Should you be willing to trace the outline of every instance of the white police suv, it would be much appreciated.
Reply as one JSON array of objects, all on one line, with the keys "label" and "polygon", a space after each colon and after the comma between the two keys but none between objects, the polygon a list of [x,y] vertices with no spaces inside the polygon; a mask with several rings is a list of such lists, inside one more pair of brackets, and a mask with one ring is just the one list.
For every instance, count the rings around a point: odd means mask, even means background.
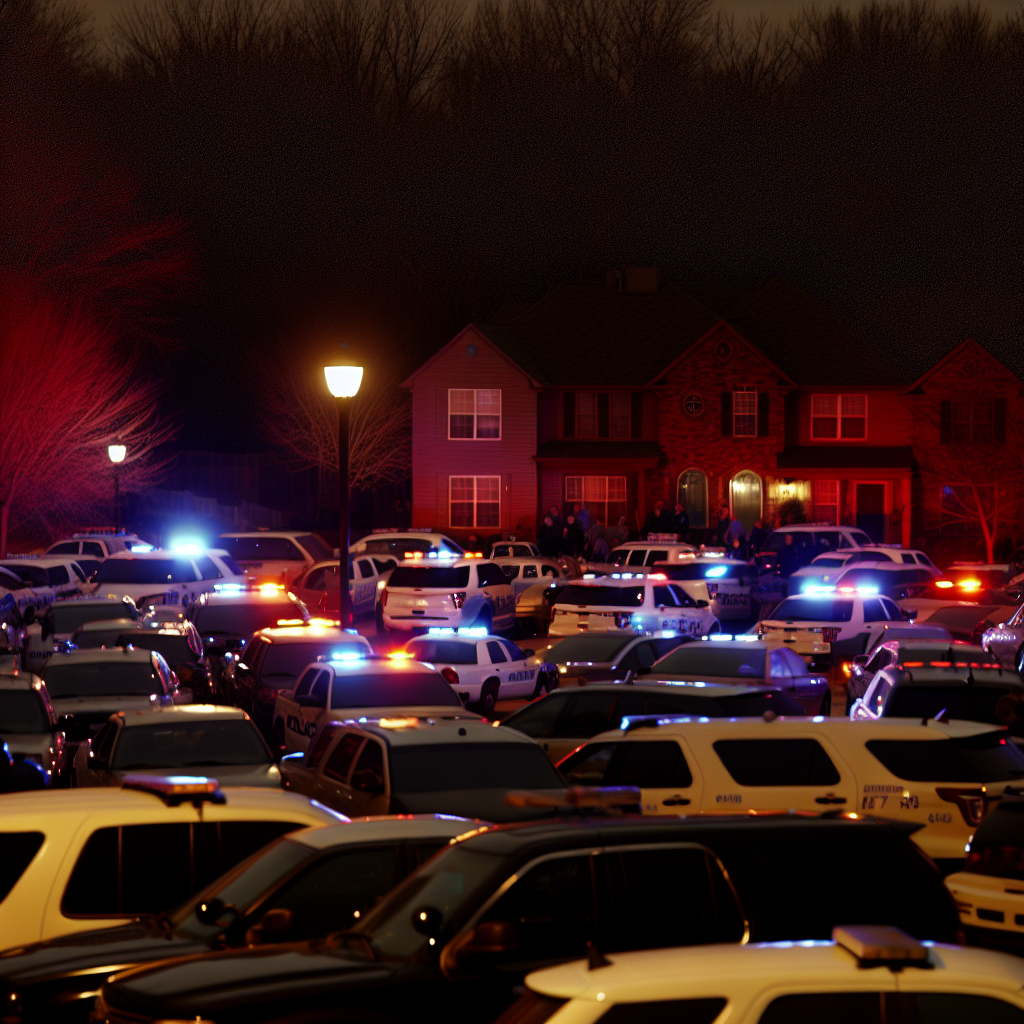
[{"label": "white police suv", "polygon": [[488,632],[509,630],[515,625],[515,606],[512,588],[503,571],[492,561],[470,558],[421,557],[402,561],[392,572],[381,594],[381,618],[386,629],[404,631],[442,627],[478,626]]}]

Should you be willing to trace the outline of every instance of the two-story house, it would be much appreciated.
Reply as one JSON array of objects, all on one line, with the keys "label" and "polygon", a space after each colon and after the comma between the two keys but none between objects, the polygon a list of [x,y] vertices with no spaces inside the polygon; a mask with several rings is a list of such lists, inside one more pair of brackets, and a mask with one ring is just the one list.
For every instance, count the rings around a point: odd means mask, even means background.
[{"label": "two-story house", "polygon": [[[605,284],[561,284],[536,303],[503,307],[489,322],[471,324],[408,379],[413,396],[413,520],[463,537],[496,533],[531,536],[548,508],[583,504],[608,525],[624,517],[635,530],[656,500],[686,505],[693,529],[712,528],[723,504],[748,527],[789,498],[801,498],[812,521],[856,523],[877,539],[909,544],[931,530],[949,527],[950,492],[963,497],[962,473],[949,473],[951,446],[1006,444],[1007,403],[1021,405],[1020,381],[980,346],[968,341],[935,367],[918,367],[908,352],[896,359],[852,333],[821,305],[782,278],[756,287],[691,287],[660,283],[654,269],[609,274]],[[972,403],[962,393],[965,359],[978,393]]]}]

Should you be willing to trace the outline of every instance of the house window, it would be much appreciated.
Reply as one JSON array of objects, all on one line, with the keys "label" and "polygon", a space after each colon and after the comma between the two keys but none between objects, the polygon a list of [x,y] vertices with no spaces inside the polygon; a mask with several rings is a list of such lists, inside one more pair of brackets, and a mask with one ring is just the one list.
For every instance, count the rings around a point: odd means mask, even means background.
[{"label": "house window", "polygon": [[813,508],[812,521],[834,525],[838,525],[839,487],[839,481],[833,480],[813,480],[812,485]]},{"label": "house window", "polygon": [[597,437],[597,395],[593,393],[577,393],[576,400],[576,437]]},{"label": "house window", "polygon": [[468,477],[449,477],[450,511],[450,525],[454,527],[473,528],[500,526],[500,476]]},{"label": "house window", "polygon": [[757,391],[752,388],[745,388],[738,391],[733,392],[733,437],[757,437]]},{"label": "house window", "polygon": [[595,518],[609,525],[615,525],[620,517],[626,515],[626,477],[588,476],[566,476],[565,481],[565,494],[567,506],[577,503],[585,506]]},{"label": "house window", "polygon": [[624,392],[615,392],[610,394],[609,399],[610,410],[609,415],[610,436],[614,438],[629,438],[631,434],[631,394]]},{"label": "house window", "polygon": [[448,389],[448,399],[449,439],[501,439],[501,391],[497,389]]},{"label": "house window", "polygon": [[867,395],[840,395],[814,394],[812,398],[811,425],[811,438],[817,440],[862,440],[866,438]]},{"label": "house window", "polygon": [[990,400],[961,401],[955,400],[952,403],[952,429],[953,441],[961,443],[991,443],[994,439],[994,402]]}]

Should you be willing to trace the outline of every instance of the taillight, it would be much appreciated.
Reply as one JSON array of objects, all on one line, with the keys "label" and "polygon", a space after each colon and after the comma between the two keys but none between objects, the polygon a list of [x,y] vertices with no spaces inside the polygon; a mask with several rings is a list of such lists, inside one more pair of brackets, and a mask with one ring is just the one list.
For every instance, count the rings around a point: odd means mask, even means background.
[{"label": "taillight", "polygon": [[958,805],[965,823],[973,827],[980,825],[986,814],[990,803],[998,799],[993,800],[988,797],[984,788],[936,787],[936,793],[941,799]]},{"label": "taillight", "polygon": [[457,672],[451,667],[445,667],[441,669],[441,674],[446,681],[453,687],[459,685],[459,677]]},{"label": "taillight", "polygon": [[466,592],[458,592],[450,595],[453,605],[456,609],[460,609],[463,607],[467,594]]},{"label": "taillight", "polygon": [[382,591],[381,602],[381,607],[382,609],[386,607],[387,600],[388,596],[388,592],[386,588]]},{"label": "taillight", "polygon": [[1016,846],[979,843],[975,841],[971,845],[963,870],[972,873],[1024,880],[1024,847]]}]

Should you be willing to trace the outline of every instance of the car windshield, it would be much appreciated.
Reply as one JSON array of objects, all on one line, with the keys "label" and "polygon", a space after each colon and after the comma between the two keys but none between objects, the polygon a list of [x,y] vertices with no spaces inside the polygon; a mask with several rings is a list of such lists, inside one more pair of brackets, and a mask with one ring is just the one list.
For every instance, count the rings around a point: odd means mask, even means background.
[{"label": "car windshield", "polygon": [[559,595],[556,604],[561,605],[634,608],[643,604],[644,596],[644,586],[615,587],[599,584],[571,584]]},{"label": "car windshield", "polygon": [[840,567],[846,564],[847,559],[840,557],[827,557],[819,556],[814,559],[811,567],[834,568]]},{"label": "car windshield", "polygon": [[388,589],[395,588],[466,588],[469,583],[469,566],[448,567],[442,566],[404,566],[400,565],[393,570],[388,582]]},{"label": "car windshield", "polygon": [[237,907],[243,914],[283,879],[291,875],[299,866],[317,856],[319,851],[285,838],[279,838],[265,846],[218,879],[196,896],[190,897],[170,915],[176,926],[176,934],[182,937],[204,939],[222,932],[224,927],[216,923],[204,924],[195,917],[195,908],[198,904],[218,898],[226,905]]},{"label": "car windshield", "polygon": [[272,759],[269,751],[251,722],[243,720],[191,721],[123,728],[112,755],[111,768],[116,770],[186,768],[207,766],[256,765],[271,763]]},{"label": "car windshield", "polygon": [[[261,536],[243,536],[239,537],[223,536],[218,538],[217,547],[226,549],[235,561],[288,561],[301,563],[306,561],[303,551],[287,537]],[[330,558],[332,553],[328,551],[324,558]],[[319,561],[321,556],[316,556]]]},{"label": "car windshield", "polygon": [[712,676],[746,678],[763,678],[765,673],[765,651],[759,643],[742,648],[723,647],[712,644],[691,643],[678,647],[654,663],[648,674],[662,673],[688,675],[698,678]]},{"label": "car windshield", "polygon": [[416,660],[444,664],[477,664],[476,643],[447,640],[437,640],[424,638],[412,640],[406,645],[406,649]]},{"label": "car windshield", "polygon": [[0,566],[20,580],[25,587],[44,587],[50,585],[46,569],[19,561],[0,563]]},{"label": "car windshield", "polygon": [[64,661],[59,656],[51,659],[42,671],[51,699],[116,695],[140,695],[163,694],[163,687],[152,666],[146,661],[119,661],[117,653],[112,653],[111,661],[89,662]]},{"label": "car windshield", "polygon": [[36,690],[0,690],[0,736],[11,734],[38,734],[51,732],[50,720],[42,699]]},{"label": "car windshield", "polygon": [[201,635],[243,636],[250,635],[261,629],[274,626],[281,620],[301,619],[305,623],[309,618],[308,612],[303,604],[289,600],[269,600],[253,593],[252,600],[244,603],[218,604],[199,603],[192,608],[189,617]]},{"label": "car windshield", "polygon": [[[348,934],[368,941],[379,959],[386,961],[407,961],[428,949],[429,938],[414,928],[415,912],[428,906],[440,914],[440,937],[434,940],[441,945],[469,919],[478,906],[510,870],[505,856],[475,850],[460,844],[449,848],[433,858],[396,888]],[[357,954],[362,943],[350,943],[343,936],[340,941]]]},{"label": "car windshield", "polygon": [[54,618],[54,631],[58,634],[71,634],[88,622],[120,619],[137,618],[132,606],[121,602],[114,602],[100,605],[78,604],[74,602],[61,602],[54,605],[52,610]]},{"label": "car windshield", "polygon": [[333,552],[321,538],[314,534],[305,534],[296,537],[296,541],[313,557],[314,562],[328,560],[333,557]]},{"label": "car windshield", "polygon": [[887,704],[885,714],[889,716],[928,719],[945,709],[949,718],[988,723],[1007,725],[1015,735],[1024,735],[1024,719],[1018,716],[1024,713],[1021,703],[1022,688],[1018,686],[969,685],[965,682],[958,684],[910,685],[896,687]]},{"label": "car windshield", "polygon": [[97,623],[90,623],[76,631],[71,638],[77,649],[95,649],[118,646],[119,637],[129,631],[134,631],[135,623],[130,620],[101,620]]},{"label": "car windshield", "polygon": [[308,665],[319,659],[350,652],[360,655],[369,653],[364,643],[346,642],[336,639],[322,639],[291,643],[272,643],[267,651],[260,670],[261,677],[285,675],[295,677]]},{"label": "car windshield", "polygon": [[121,634],[116,643],[129,643],[141,649],[157,651],[162,654],[170,665],[195,664],[201,656],[201,652],[197,653],[190,646],[187,637],[179,633],[166,633],[155,630],[133,630],[132,632]]},{"label": "car windshield", "polygon": [[566,664],[571,661],[602,663],[611,662],[616,656],[634,638],[618,636],[600,636],[595,634],[573,636],[557,641],[545,651],[538,650],[545,660],[557,664]]},{"label": "car windshield", "polygon": [[112,558],[103,562],[96,576],[97,581],[102,583],[151,584],[159,586],[169,583],[195,582],[198,578],[191,560],[179,558],[157,559],[123,558]]},{"label": "car windshield", "polygon": [[772,621],[850,622],[852,618],[853,601],[821,597],[791,597],[786,599],[769,615]]},{"label": "car windshield", "polygon": [[374,673],[345,668],[343,663],[337,670],[331,693],[331,708],[356,708],[410,705],[462,708],[462,702],[447,681],[437,672],[430,671],[384,672]]},{"label": "car windshield", "polygon": [[865,746],[893,775],[905,781],[983,783],[1012,780],[1024,777],[1024,753],[999,730],[975,736],[944,740],[938,739],[904,740],[869,740]]}]

